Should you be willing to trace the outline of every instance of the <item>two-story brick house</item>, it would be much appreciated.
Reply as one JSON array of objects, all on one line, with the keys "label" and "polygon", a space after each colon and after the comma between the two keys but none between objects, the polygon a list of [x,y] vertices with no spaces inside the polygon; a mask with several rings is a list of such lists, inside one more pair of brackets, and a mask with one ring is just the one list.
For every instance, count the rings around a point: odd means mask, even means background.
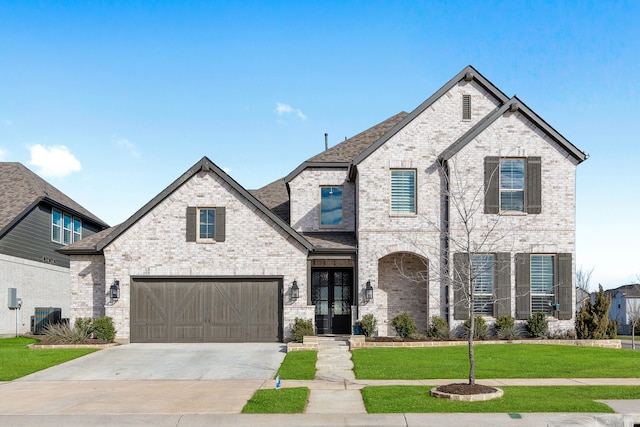
[{"label": "two-story brick house", "polygon": [[[286,339],[294,317],[313,318],[319,334],[347,334],[356,320],[367,312],[377,317],[379,335],[392,335],[390,320],[402,311],[410,311],[423,331],[432,315],[443,316],[455,327],[469,315],[469,299],[465,297],[463,275],[472,280],[475,312],[490,319],[507,313],[524,320],[534,311],[546,312],[556,330],[572,330],[574,309],[573,282],[575,243],[575,169],[587,157],[517,98],[509,98],[469,65],[409,114],[402,112],[309,159],[284,178],[255,191],[247,191],[205,157],[123,224],[63,250],[72,256],[71,283],[75,293],[75,316],[107,314],[115,318],[119,338],[135,341],[241,341]],[[116,283],[120,293],[117,299],[95,299]]]}]

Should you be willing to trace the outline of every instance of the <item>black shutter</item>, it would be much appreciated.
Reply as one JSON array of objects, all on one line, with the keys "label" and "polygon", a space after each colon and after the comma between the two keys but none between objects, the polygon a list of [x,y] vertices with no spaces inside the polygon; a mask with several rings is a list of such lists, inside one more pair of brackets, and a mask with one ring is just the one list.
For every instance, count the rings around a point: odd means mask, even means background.
[{"label": "black shutter", "polygon": [[226,237],[226,229],[225,231],[226,223],[225,225],[226,219],[226,211],[225,207],[216,207],[215,212],[215,240],[218,242],[224,242]]},{"label": "black shutter", "polygon": [[196,242],[196,207],[187,207],[186,212],[186,242]]},{"label": "black shutter", "polygon": [[465,320],[469,318],[469,303],[468,280],[468,274],[469,254],[465,253],[454,253],[453,258],[453,264],[454,268],[452,278],[453,279],[451,285],[453,286],[454,294],[454,320]]},{"label": "black shutter", "polygon": [[495,270],[494,276],[495,284],[495,294],[496,300],[494,306],[494,315],[495,317],[511,315],[511,253],[496,253],[494,266]]},{"label": "black shutter", "polygon": [[527,209],[527,213],[532,214],[540,214],[542,209],[541,170],[541,157],[527,157],[526,176],[526,187]]},{"label": "black shutter", "polygon": [[572,303],[573,296],[572,269],[572,253],[559,253],[556,257],[556,266],[555,266],[557,289],[557,302],[559,305],[558,319],[563,320],[568,320],[572,318],[574,311]]},{"label": "black shutter", "polygon": [[530,253],[519,253],[515,255],[516,283],[516,319],[525,320],[531,315],[530,292]]},{"label": "black shutter", "polygon": [[499,169],[500,157],[485,157],[484,170],[485,201],[484,204],[484,212],[488,214],[495,214],[499,213]]}]

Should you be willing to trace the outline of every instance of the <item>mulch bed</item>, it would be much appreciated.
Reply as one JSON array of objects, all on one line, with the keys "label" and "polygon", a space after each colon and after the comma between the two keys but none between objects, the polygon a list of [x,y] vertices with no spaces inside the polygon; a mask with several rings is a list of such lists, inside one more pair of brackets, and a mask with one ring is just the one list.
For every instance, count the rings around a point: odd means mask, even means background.
[{"label": "mulch bed", "polygon": [[[434,341],[444,341],[446,340],[436,338],[428,337],[413,338],[407,337],[408,338],[394,337],[385,337],[381,336],[379,337],[366,337],[365,340],[367,342],[411,342]],[[452,338],[445,341],[462,341],[462,340],[466,341],[466,339],[462,339]]]},{"label": "mulch bed", "polygon": [[454,394],[461,395],[467,395],[484,394],[493,393],[497,391],[495,388],[483,385],[477,384],[472,385],[467,383],[452,383],[454,384],[443,385],[438,387],[437,390],[444,393]]}]

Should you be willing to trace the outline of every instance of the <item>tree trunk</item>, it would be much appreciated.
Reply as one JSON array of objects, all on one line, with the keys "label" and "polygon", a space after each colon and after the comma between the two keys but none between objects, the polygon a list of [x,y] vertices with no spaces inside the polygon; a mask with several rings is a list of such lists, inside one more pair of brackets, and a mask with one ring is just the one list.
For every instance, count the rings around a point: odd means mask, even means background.
[{"label": "tree trunk", "polygon": [[468,342],[469,360],[470,365],[469,378],[469,385],[475,385],[475,367],[474,346],[475,320],[474,312],[475,311],[471,310],[470,317],[470,326]]}]

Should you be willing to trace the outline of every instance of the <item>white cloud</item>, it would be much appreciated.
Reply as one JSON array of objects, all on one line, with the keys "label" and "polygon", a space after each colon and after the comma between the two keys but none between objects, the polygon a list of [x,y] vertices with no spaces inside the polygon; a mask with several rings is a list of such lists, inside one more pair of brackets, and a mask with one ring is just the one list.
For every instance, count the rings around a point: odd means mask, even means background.
[{"label": "white cloud", "polygon": [[121,138],[117,140],[116,139],[116,144],[121,148],[125,149],[132,157],[137,158],[141,157],[141,153],[136,146],[136,145],[125,138]]},{"label": "white cloud", "polygon": [[29,164],[39,168],[38,173],[45,177],[62,177],[81,170],[81,164],[73,154],[69,150],[66,146],[56,146],[48,147],[37,144],[29,148],[31,156]]},{"label": "white cloud", "polygon": [[299,118],[302,120],[306,120],[307,118],[306,116],[301,110],[293,108],[292,106],[278,102],[276,104],[276,111],[279,116],[283,116],[285,114],[294,114]]},{"label": "white cloud", "polygon": [[0,148],[0,161],[5,161],[5,157],[7,153],[7,151],[3,149]]}]

